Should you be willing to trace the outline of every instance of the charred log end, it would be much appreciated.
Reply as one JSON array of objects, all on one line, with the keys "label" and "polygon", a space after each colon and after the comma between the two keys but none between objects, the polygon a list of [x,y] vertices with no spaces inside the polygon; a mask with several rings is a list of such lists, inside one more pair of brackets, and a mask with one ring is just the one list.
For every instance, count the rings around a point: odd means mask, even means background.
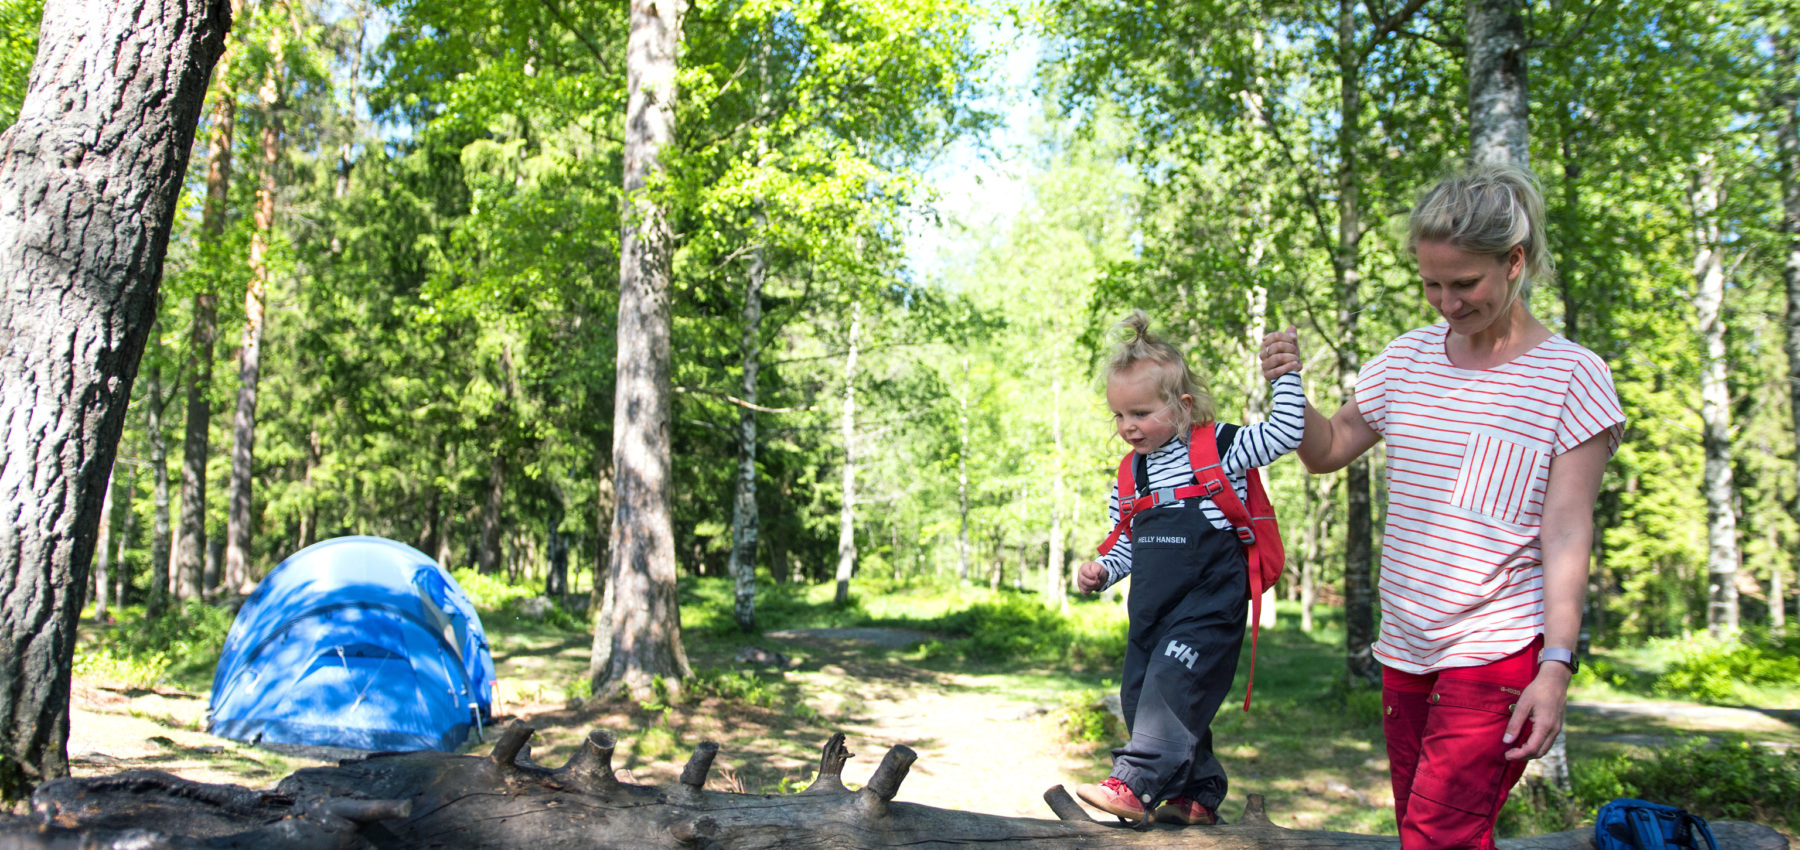
[{"label": "charred log end", "polygon": [[718,832],[717,822],[710,816],[700,816],[700,817],[677,820],[669,825],[668,832],[676,841],[684,845],[697,845],[708,843]]},{"label": "charred log end", "polygon": [[1248,794],[1245,808],[1239,819],[1239,823],[1244,825],[1267,826],[1274,826],[1266,814],[1264,795],[1259,794]]},{"label": "charred log end", "polygon": [[682,785],[697,791],[703,787],[713,762],[719,749],[719,744],[711,741],[703,741],[695,749],[680,778]]},{"label": "charred log end", "polygon": [[1069,794],[1061,784],[1052,787],[1044,792],[1043,799],[1061,821],[1072,822],[1095,822],[1088,814]]},{"label": "charred log end", "polygon": [[845,744],[845,737],[842,732],[834,734],[822,748],[821,757],[816,778],[800,794],[822,794],[847,793],[848,789],[844,785],[841,779],[842,767],[854,754],[849,751]]},{"label": "charred log end", "polygon": [[871,792],[883,802],[891,801],[897,794],[899,788],[917,757],[916,752],[903,745],[897,745],[889,750],[865,789]]},{"label": "charred log end", "polygon": [[589,734],[583,744],[558,773],[574,780],[577,784],[591,792],[608,790],[619,785],[611,767],[611,760],[617,743],[611,733],[603,730],[595,730]]},{"label": "charred log end", "polygon": [[519,721],[513,721],[501,734],[492,750],[491,759],[496,765],[504,769],[512,769],[515,765],[515,759],[534,733],[534,728]]},{"label": "charred log end", "polygon": [[840,732],[832,735],[822,749],[818,773],[821,778],[826,776],[841,777],[843,766],[854,754],[847,749],[845,735]]}]

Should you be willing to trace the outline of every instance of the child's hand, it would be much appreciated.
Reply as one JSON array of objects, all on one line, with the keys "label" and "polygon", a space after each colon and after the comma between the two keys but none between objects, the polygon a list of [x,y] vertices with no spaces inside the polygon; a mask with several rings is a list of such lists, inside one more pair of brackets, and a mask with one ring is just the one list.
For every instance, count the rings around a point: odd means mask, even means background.
[{"label": "child's hand", "polygon": [[1081,565],[1077,574],[1077,588],[1086,593],[1093,593],[1099,591],[1104,585],[1108,576],[1106,568],[1098,562],[1090,561]]},{"label": "child's hand", "polygon": [[1298,344],[1297,328],[1291,326],[1284,330],[1269,334],[1263,337],[1260,353],[1262,371],[1266,380],[1272,381],[1284,374],[1301,371],[1303,367]]}]

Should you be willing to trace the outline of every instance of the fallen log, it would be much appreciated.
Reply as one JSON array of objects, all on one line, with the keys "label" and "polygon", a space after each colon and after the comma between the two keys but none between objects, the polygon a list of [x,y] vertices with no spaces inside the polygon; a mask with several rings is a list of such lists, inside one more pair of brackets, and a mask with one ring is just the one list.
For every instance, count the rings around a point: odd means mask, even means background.
[{"label": "fallen log", "polygon": [[[704,850],[926,848],[974,844],[1003,848],[1207,848],[1226,850],[1265,848],[1399,848],[1395,837],[1281,828],[1269,822],[1260,796],[1252,795],[1232,823],[1213,827],[1129,826],[1096,822],[1058,785],[1044,793],[1056,820],[1007,817],[895,802],[916,755],[904,745],[889,750],[865,786],[853,791],[842,782],[842,769],[851,756],[840,733],[823,746],[817,779],[798,795],[763,795],[711,791],[704,788],[719,747],[709,741],[698,746],[675,785],[660,787],[619,782],[611,766],[615,739],[605,731],[594,731],[564,766],[550,770],[529,761],[530,727],[515,723],[502,733],[488,756],[385,752],[293,773],[269,792],[193,782],[156,771],[136,771],[108,777],[57,780],[33,795],[31,815],[0,820],[0,850],[189,847],[254,850],[314,848],[621,848],[625,850]],[[1789,845],[1777,831],[1750,822],[1718,821],[1712,824],[1723,847],[1775,850]],[[1512,850],[1585,850],[1592,847],[1591,828],[1500,842]]]}]

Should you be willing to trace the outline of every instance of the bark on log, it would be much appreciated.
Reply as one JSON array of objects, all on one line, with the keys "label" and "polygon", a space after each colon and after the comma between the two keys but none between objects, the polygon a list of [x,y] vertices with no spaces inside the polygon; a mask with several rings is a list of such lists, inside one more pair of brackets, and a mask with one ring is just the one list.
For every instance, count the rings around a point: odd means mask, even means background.
[{"label": "bark on log", "polygon": [[[849,755],[838,736],[823,749],[821,780],[797,796],[742,794],[704,790],[704,781],[717,746],[703,742],[678,783],[667,788],[618,783],[611,769],[612,736],[597,730],[563,768],[552,770],[514,759],[532,734],[529,727],[514,725],[502,736],[489,756],[434,753],[380,754],[294,773],[269,792],[191,782],[155,770],[48,783],[34,795],[31,817],[0,818],[0,849],[197,847],[284,850],[288,848],[628,848],[634,850],[693,848],[818,848],[933,848],[974,844],[1002,848],[1398,848],[1396,837],[1279,828],[1268,821],[1261,796],[1251,795],[1233,823],[1212,827],[1151,826],[1143,831],[1095,822],[1057,785],[1045,797],[1061,820],[1003,817],[891,801],[916,755],[895,746],[863,790],[847,790],[825,769],[839,767]],[[1754,823],[1714,821],[1721,846],[1772,850],[1789,847],[1780,833]],[[1591,847],[1591,828],[1499,843],[1510,850],[1578,850]]]}]

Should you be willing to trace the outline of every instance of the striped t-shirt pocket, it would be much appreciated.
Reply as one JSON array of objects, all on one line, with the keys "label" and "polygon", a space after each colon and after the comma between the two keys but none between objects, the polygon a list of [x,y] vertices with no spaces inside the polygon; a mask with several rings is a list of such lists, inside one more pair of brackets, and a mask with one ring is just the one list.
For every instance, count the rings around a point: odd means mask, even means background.
[{"label": "striped t-shirt pocket", "polygon": [[1525,511],[1534,479],[1543,453],[1536,449],[1483,432],[1470,433],[1452,497],[1455,506],[1510,523],[1518,523]]}]

